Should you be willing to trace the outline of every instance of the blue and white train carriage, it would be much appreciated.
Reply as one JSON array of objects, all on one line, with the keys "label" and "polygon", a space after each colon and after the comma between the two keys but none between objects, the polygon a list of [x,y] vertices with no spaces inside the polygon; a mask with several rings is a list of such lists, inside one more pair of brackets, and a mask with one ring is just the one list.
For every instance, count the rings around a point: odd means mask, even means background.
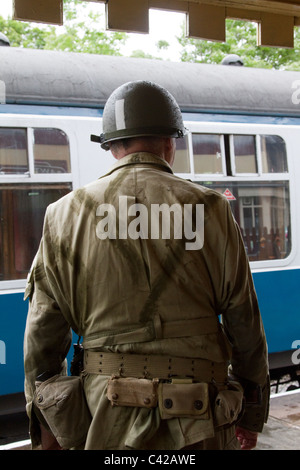
[{"label": "blue and white train carriage", "polygon": [[252,69],[252,68],[179,63],[118,57],[89,55],[0,47],[0,330],[0,396],[23,392],[23,337],[28,305],[23,299],[26,276],[39,243],[46,206],[70,191],[93,180],[104,173],[114,163],[111,156],[90,140],[90,135],[101,133],[101,116],[106,99],[117,86],[130,80],[145,79],[154,81],[165,87],[175,96],[182,110],[186,127],[191,131],[185,140],[178,141],[177,156],[174,169],[179,175],[219,191],[229,199],[234,215],[241,229],[250,261],[268,342],[271,368],[275,377],[278,367],[287,366],[298,367],[300,357],[300,280],[300,73]]}]

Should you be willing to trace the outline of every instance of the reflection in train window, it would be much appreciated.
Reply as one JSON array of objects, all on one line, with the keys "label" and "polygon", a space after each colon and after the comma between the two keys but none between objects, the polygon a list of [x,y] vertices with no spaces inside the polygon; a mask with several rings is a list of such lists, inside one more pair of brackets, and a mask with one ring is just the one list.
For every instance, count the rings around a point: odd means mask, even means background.
[{"label": "reflection in train window", "polygon": [[33,130],[34,134],[34,145],[33,149],[34,155],[34,169],[35,173],[70,173],[70,160],[69,143],[67,135],[62,131],[58,129],[46,128],[36,128]]},{"label": "reflection in train window", "polygon": [[188,145],[188,137],[186,136],[183,138],[176,139],[176,150],[174,163],[172,168],[175,173],[188,173],[191,171],[190,166],[189,158]]},{"label": "reflection in train window", "polygon": [[27,146],[27,129],[19,128],[0,128],[0,174],[5,175],[26,174],[29,170]]},{"label": "reflection in train window", "polygon": [[50,203],[54,202],[66,194],[72,189],[70,183],[62,183],[58,184],[38,184],[2,185],[0,192],[0,218],[1,222],[0,231],[0,280],[25,279],[39,245],[42,232],[43,221],[46,208]]},{"label": "reflection in train window", "polygon": [[[289,195],[289,179],[286,148],[284,140],[278,135],[216,134],[192,133],[192,155],[190,155],[191,167],[185,162],[185,172],[174,168],[175,173],[190,173],[190,177],[194,182],[218,191],[228,199],[235,218],[240,227],[250,261],[285,259],[291,252],[290,202]],[[276,174],[273,179],[271,173]]]},{"label": "reflection in train window", "polygon": [[288,181],[274,181],[262,182],[258,181],[246,182],[238,181],[240,182],[218,182],[202,183],[202,184],[223,194],[230,194],[230,205],[234,216],[240,227],[248,256],[250,261],[281,259],[285,258],[290,254],[291,246],[290,209],[289,188]]},{"label": "reflection in train window", "polygon": [[222,156],[220,135],[208,134],[193,134],[192,137],[193,148],[194,168],[195,173],[210,174],[223,174]]},{"label": "reflection in train window", "polygon": [[233,145],[235,168],[235,173],[242,173],[246,174],[253,173],[257,173],[256,153],[256,149],[255,136],[251,135],[233,135]]},{"label": "reflection in train window", "polygon": [[263,173],[285,173],[288,171],[287,164],[286,149],[284,140],[280,136],[272,135],[260,135],[261,143],[261,147],[262,169]]}]

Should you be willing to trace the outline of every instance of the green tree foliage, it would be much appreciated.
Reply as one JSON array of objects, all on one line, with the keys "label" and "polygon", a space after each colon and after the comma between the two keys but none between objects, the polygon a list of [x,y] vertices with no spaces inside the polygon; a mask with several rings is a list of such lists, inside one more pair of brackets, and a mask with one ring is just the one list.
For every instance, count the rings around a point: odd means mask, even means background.
[{"label": "green tree foliage", "polygon": [[167,41],[163,40],[159,40],[155,45],[157,50],[157,55],[149,54],[151,53],[146,53],[144,50],[140,49],[133,50],[130,56],[130,57],[137,58],[144,58],[151,59],[162,60],[162,57],[160,55],[160,51],[165,51],[169,49],[169,44]]},{"label": "green tree foliage", "polygon": [[47,32],[38,28],[39,27],[33,27],[32,24],[27,23],[8,19],[7,20],[0,16],[0,31],[8,37],[11,46],[16,47],[20,47],[40,49],[44,49],[46,44]]},{"label": "green tree foliage", "polygon": [[225,56],[229,54],[238,54],[243,60],[245,66],[252,67],[281,69],[300,70],[300,33],[299,28],[295,28],[294,34],[295,38],[294,48],[292,49],[265,47],[257,46],[257,24],[255,23],[236,20],[226,20],[226,43],[222,43],[190,38],[186,38],[182,28],[182,36],[177,38],[182,47],[181,56],[182,61],[196,62],[216,64],[220,63]]},{"label": "green tree foliage", "polygon": [[126,33],[114,32],[105,32],[101,26],[101,14],[96,12],[91,12],[87,7],[88,3],[75,0],[64,0],[64,26],[58,26],[40,25],[8,19],[6,20],[0,16],[0,31],[6,35],[9,39],[12,47],[19,47],[54,50],[61,50],[71,52],[81,52],[111,55],[120,55],[120,48],[125,44],[127,37]]}]

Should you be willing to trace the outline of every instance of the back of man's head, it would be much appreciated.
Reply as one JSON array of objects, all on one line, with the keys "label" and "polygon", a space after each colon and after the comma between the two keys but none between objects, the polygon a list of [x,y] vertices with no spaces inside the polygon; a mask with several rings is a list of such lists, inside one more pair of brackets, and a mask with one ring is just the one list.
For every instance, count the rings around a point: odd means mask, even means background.
[{"label": "back of man's head", "polygon": [[109,144],[111,152],[116,159],[119,160],[130,154],[144,152],[153,154],[165,160],[171,165],[173,164],[174,156],[176,148],[175,140],[174,138],[141,136],[143,137],[134,137],[126,139],[122,139],[113,141]]}]

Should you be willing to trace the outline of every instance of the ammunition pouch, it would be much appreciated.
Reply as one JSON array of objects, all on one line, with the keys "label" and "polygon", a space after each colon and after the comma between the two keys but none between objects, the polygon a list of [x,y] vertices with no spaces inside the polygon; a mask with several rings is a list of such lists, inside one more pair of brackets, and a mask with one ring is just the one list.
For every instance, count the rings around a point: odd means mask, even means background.
[{"label": "ammunition pouch", "polygon": [[211,417],[210,409],[209,388],[207,383],[178,383],[162,383],[159,389],[159,406],[160,414],[162,419],[170,419],[176,417],[206,420]]},{"label": "ammunition pouch", "polygon": [[91,416],[86,402],[82,385],[81,378],[68,376],[55,375],[44,382],[36,381],[36,389],[33,401],[35,406],[41,414],[47,425],[59,444],[64,449],[68,449],[80,446],[85,440],[91,421]]},{"label": "ammunition pouch", "polygon": [[109,379],[107,389],[107,397],[113,406],[130,406],[152,408],[157,406],[158,398],[157,396],[158,380],[139,379],[130,377],[125,378],[114,376]]},{"label": "ammunition pouch", "polygon": [[186,380],[174,379],[170,382],[159,381],[159,379],[141,379],[130,377],[124,377],[114,376],[108,380],[107,397],[113,406],[125,406],[154,408],[158,406],[161,419],[170,419],[175,417],[205,420],[213,419],[215,426],[218,427],[231,425],[237,422],[243,411],[243,388],[236,382],[224,386],[214,394],[211,393],[211,385],[207,383],[196,383]]},{"label": "ammunition pouch", "polygon": [[241,417],[243,413],[244,398],[243,389],[241,385],[237,382],[229,382],[227,388],[218,392],[214,402],[214,414],[215,424],[217,427],[231,425],[237,422]]}]

